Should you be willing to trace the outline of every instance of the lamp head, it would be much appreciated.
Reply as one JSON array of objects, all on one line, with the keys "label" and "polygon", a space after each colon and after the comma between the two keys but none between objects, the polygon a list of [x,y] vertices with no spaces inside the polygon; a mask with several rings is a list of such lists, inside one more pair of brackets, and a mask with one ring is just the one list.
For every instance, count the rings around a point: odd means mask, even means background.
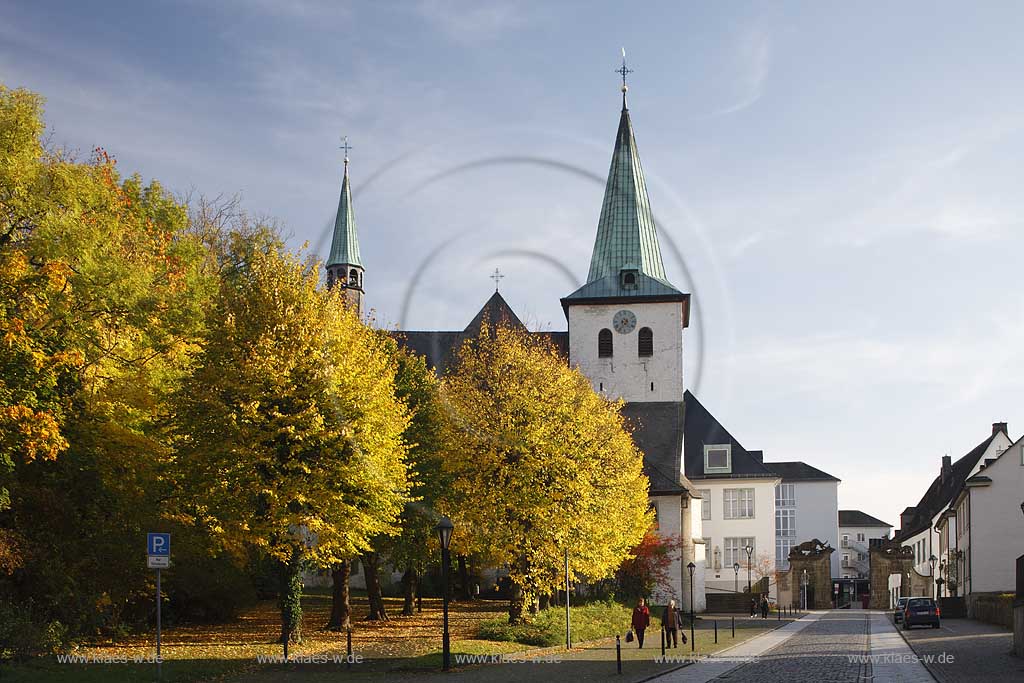
[{"label": "lamp head", "polygon": [[691,578],[693,574],[696,567],[696,566],[691,560],[691,562],[687,564],[687,568],[691,576]]},{"label": "lamp head", "polygon": [[439,539],[442,549],[448,550],[454,526],[450,519],[446,517],[442,517],[435,528],[438,534]]}]

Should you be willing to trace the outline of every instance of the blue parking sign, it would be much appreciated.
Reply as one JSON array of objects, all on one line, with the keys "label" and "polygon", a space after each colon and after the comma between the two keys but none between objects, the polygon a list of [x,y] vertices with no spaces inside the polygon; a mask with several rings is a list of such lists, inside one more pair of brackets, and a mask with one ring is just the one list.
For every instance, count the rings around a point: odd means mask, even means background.
[{"label": "blue parking sign", "polygon": [[170,552],[170,533],[148,533],[147,538],[147,554],[153,556],[169,556]]}]

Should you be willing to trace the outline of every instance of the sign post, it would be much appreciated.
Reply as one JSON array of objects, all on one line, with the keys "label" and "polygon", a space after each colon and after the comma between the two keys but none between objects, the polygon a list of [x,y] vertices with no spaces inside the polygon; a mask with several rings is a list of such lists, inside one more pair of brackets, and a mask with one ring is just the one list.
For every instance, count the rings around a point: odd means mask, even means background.
[{"label": "sign post", "polygon": [[147,567],[156,570],[156,659],[158,679],[160,679],[162,659],[161,654],[161,569],[169,567],[170,545],[170,533],[147,533]]}]

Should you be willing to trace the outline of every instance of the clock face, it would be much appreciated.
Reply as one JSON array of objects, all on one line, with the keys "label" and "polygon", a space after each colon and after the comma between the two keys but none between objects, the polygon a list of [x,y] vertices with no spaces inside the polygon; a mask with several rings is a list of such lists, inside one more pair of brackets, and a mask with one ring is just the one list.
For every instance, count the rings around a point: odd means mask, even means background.
[{"label": "clock face", "polygon": [[623,309],[617,312],[613,318],[613,327],[615,331],[621,334],[627,334],[633,331],[636,325],[636,315],[631,311]]}]

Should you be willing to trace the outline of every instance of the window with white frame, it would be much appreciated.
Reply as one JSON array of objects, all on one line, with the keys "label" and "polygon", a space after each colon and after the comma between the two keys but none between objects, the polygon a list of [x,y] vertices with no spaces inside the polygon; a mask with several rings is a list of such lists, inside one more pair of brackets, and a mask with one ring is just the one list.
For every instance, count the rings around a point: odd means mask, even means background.
[{"label": "window with white frame", "polygon": [[776,565],[779,570],[785,570],[789,568],[788,559],[789,553],[796,544],[795,538],[788,538],[776,537]]},{"label": "window with white frame", "polygon": [[702,498],[702,520],[711,520],[711,509],[712,497],[710,489],[700,489],[699,492]]},{"label": "window with white frame", "polygon": [[795,485],[791,483],[782,483],[775,486],[776,507],[795,507]]},{"label": "window with white frame", "polygon": [[858,532],[857,535],[857,541],[862,543],[865,539],[865,534],[862,532]]},{"label": "window with white frame", "polygon": [[745,488],[743,489],[724,489],[723,494],[723,515],[724,519],[751,519],[755,517],[754,498],[754,488]]},{"label": "window with white frame", "polygon": [[748,545],[753,549],[750,558],[751,564],[756,556],[755,538],[751,537],[728,537],[724,539],[725,554],[725,558],[724,566],[731,567],[738,562],[743,567],[747,567],[748,557],[745,549]]},{"label": "window with white frame", "polygon": [[725,444],[723,445],[704,445],[704,469],[705,473],[731,473],[731,444]]},{"label": "window with white frame", "polygon": [[776,510],[776,537],[792,537],[796,536],[796,513],[795,509],[788,509],[785,508]]}]

